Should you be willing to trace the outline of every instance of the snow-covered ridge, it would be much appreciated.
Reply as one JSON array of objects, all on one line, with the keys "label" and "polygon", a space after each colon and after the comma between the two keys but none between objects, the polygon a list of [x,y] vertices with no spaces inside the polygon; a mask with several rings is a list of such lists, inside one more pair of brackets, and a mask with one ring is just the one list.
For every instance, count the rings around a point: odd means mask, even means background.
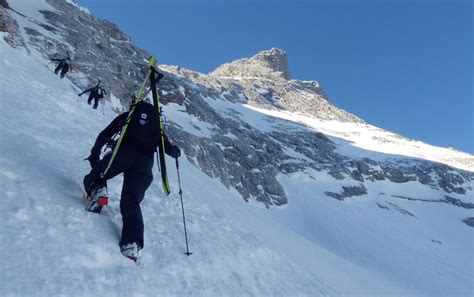
[{"label": "snow-covered ridge", "polygon": [[[367,157],[367,154],[353,149],[352,146],[366,150],[386,154],[385,158],[398,158],[402,156],[424,159],[441,163],[457,168],[474,172],[474,157],[470,154],[447,148],[438,147],[427,144],[420,141],[412,140],[368,124],[362,123],[343,122],[335,121],[326,121],[300,114],[291,112],[265,109],[247,105],[247,107],[271,116],[303,124],[310,128],[328,135],[349,141],[350,145],[346,142],[339,142],[338,152],[346,156],[361,157]],[[374,155],[370,157],[382,160]]]}]

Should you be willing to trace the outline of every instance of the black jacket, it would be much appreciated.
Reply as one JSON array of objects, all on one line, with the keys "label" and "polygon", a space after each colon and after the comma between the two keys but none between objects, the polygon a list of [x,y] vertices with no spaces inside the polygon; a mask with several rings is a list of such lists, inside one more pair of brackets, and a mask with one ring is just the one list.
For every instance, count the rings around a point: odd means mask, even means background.
[{"label": "black jacket", "polygon": [[[133,149],[144,154],[153,154],[157,149],[158,145],[161,145],[162,139],[160,131],[159,121],[156,109],[153,105],[140,101],[137,105],[130,119],[126,132],[120,145]],[[125,112],[116,117],[99,135],[91,151],[91,156],[93,160],[99,159],[101,148],[118,132],[122,130],[126,122],[129,112]],[[167,137],[163,134],[165,152],[172,157],[177,158],[180,153],[178,148],[170,143]]]}]

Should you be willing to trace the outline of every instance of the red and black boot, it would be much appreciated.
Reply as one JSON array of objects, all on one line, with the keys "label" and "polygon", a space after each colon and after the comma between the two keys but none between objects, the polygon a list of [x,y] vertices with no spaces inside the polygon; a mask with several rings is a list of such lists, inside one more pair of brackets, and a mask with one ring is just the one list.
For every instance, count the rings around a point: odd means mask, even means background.
[{"label": "red and black boot", "polygon": [[103,207],[108,204],[108,194],[107,189],[108,188],[105,187],[98,189],[92,193],[90,201],[86,207],[87,211],[96,213],[100,213]]}]

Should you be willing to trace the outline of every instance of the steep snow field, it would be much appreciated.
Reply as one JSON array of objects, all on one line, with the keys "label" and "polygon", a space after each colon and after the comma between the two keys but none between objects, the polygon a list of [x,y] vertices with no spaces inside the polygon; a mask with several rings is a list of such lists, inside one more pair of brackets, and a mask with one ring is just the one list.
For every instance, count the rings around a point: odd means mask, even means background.
[{"label": "steep snow field", "polygon": [[[436,220],[440,216],[463,218],[467,216],[466,210],[447,208],[437,205],[406,206],[416,217],[378,208],[374,201],[379,197],[367,197],[359,201],[343,203],[327,197],[322,192],[338,187],[330,176],[316,172],[282,175],[280,179],[289,195],[289,206],[269,210],[243,202],[236,192],[230,191],[195,168],[182,157],[182,180],[192,256],[188,257],[182,254],[185,250],[175,171],[172,160],[168,159],[173,195],[164,199],[158,181],[153,183],[143,203],[146,233],[144,255],[139,266],[120,255],[117,244],[121,224],[118,206],[121,187],[120,177],[110,183],[111,204],[100,216],[83,210],[81,179],[88,170],[88,162],[83,162],[98,133],[115,115],[107,105],[105,115],[91,109],[72,87],[67,79],[61,80],[36,56],[27,55],[24,50],[14,50],[2,41],[0,48],[1,129],[0,186],[2,190],[0,244],[4,254],[0,261],[0,287],[6,295],[48,295],[52,294],[83,295],[169,294],[174,295],[328,295],[364,294],[466,295],[472,288],[472,231],[458,220]],[[406,184],[407,193],[420,193],[417,185]],[[380,203],[394,201],[388,194]],[[177,123],[187,126],[185,117]],[[373,185],[384,188],[392,185]],[[401,208],[404,201],[396,201]],[[397,186],[393,193],[401,191]]]},{"label": "steep snow field", "polygon": [[[14,50],[2,42],[0,49],[2,54],[0,79],[2,91],[0,181],[3,197],[0,212],[2,216],[1,235],[1,248],[5,252],[0,264],[2,291],[10,295],[47,295],[54,293],[70,295],[127,294],[131,293],[149,295],[159,294],[236,295],[269,295],[310,294],[333,295],[338,286],[325,283],[316,273],[316,266],[307,268],[294,261],[275,247],[286,240],[288,230],[273,230],[273,224],[253,213],[245,213],[250,207],[239,197],[194,168],[183,157],[182,176],[192,254],[189,258],[183,255],[184,243],[180,209],[176,193],[176,177],[173,170],[170,178],[174,194],[169,198],[163,198],[157,181],[152,185],[143,204],[146,229],[146,240],[143,260],[138,267],[120,254],[117,244],[121,225],[118,207],[121,181],[117,179],[110,184],[111,206],[100,215],[89,213],[83,209],[85,203],[82,199],[81,180],[89,166],[81,160],[87,155],[97,133],[116,115],[108,108],[105,116],[89,107],[83,98],[79,98],[66,79],[61,80],[35,58],[26,55],[24,51]],[[357,285],[346,272],[347,268],[356,269],[342,260],[331,256],[352,285]],[[294,248],[307,245],[297,243],[305,240],[295,235]],[[366,271],[366,281],[372,278]],[[270,239],[261,239],[262,233]]]},{"label": "steep snow field", "polygon": [[[244,213],[246,205],[237,197],[193,167],[182,158],[182,177],[192,255],[186,258],[180,206],[177,193],[176,177],[173,162],[169,159],[171,185],[174,193],[165,199],[157,181],[151,186],[143,203],[146,234],[143,260],[138,267],[119,253],[118,240],[121,223],[118,206],[122,181],[118,179],[110,183],[111,205],[100,215],[85,212],[80,181],[89,168],[82,159],[87,156],[97,134],[116,115],[107,108],[105,117],[87,105],[84,98],[79,98],[67,79],[62,80],[41,64],[23,51],[12,50],[3,41],[0,46],[1,58],[1,129],[0,186],[2,190],[1,217],[1,248],[5,251],[0,263],[0,287],[6,295],[48,295],[52,294],[79,295],[115,295],[142,294],[148,296],[159,294],[235,295],[264,295],[320,292],[324,295],[331,295],[333,290],[325,284],[311,271],[300,266],[247,229],[246,223],[254,221],[265,227],[265,221],[259,221]],[[231,216],[227,216],[226,208],[232,209]]]},{"label": "steep snow field", "polygon": [[[0,217],[0,248],[4,253],[0,260],[0,292],[6,296],[128,296],[132,295],[261,296],[471,296],[474,291],[474,230],[460,220],[472,215],[472,210],[436,203],[406,200],[393,196],[414,197],[430,200],[442,199],[443,194],[414,182],[396,184],[385,181],[366,183],[369,195],[342,202],[326,196],[325,191],[339,192],[342,186],[358,185],[354,180],[336,180],[326,173],[309,170],[277,177],[288,195],[288,206],[265,209],[262,205],[245,203],[238,193],[206,175],[187,161],[186,156],[179,158],[191,256],[184,256],[185,246],[176,172],[173,160],[167,158],[172,193],[167,199],[163,196],[157,172],[142,204],[145,226],[145,250],[138,266],[121,255],[118,246],[121,223],[119,204],[122,179],[118,177],[109,183],[110,205],[99,215],[85,212],[82,197],[82,178],[90,168],[85,160],[97,135],[116,115],[109,104],[96,110],[92,109],[67,78],[62,80],[52,72],[53,67],[30,47],[31,55],[22,49],[11,49],[0,34]],[[208,103],[218,111],[236,110],[252,126],[263,131],[296,125],[320,131],[334,137],[340,152],[347,155],[389,158],[389,154],[400,153],[400,147],[387,145],[384,150],[372,148],[362,140],[388,136],[377,130],[370,135],[371,127],[349,127],[354,133],[343,135],[348,126],[322,123],[293,114],[262,110],[208,98]],[[211,132],[207,124],[185,114],[179,105],[171,104],[163,108],[167,117],[188,131],[205,138]],[[444,149],[435,150],[421,146],[408,155],[440,161],[461,156]],[[43,0],[30,7],[27,0],[16,0],[10,4],[23,13],[40,18],[33,11],[47,6]],[[467,201],[467,195],[449,194],[455,198]],[[18,17],[19,25],[35,26]]]}]

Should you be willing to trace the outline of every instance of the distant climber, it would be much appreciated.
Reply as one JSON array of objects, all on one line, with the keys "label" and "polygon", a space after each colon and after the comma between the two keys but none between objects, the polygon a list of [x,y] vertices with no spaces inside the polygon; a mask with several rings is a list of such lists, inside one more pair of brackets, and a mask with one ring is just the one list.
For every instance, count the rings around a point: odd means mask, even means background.
[{"label": "distant climber", "polygon": [[57,66],[54,71],[56,75],[57,74],[60,73],[60,77],[63,78],[66,74],[68,71],[72,69],[71,59],[69,55],[69,53],[66,54],[68,55],[64,58],[63,59],[53,58],[50,60],[53,61],[58,62]]},{"label": "distant climber", "polygon": [[101,85],[100,79],[98,83],[96,86],[95,86],[86,90],[77,95],[79,96],[84,95],[82,94],[90,92],[89,97],[87,102],[90,105],[93,99],[94,101],[93,109],[97,109],[100,98],[101,99],[107,94],[105,90]]},{"label": "distant climber", "polygon": [[[98,136],[87,160],[91,163],[92,170],[84,177],[84,188],[91,200],[86,209],[91,212],[100,213],[103,206],[108,205],[107,181],[123,172],[123,184],[120,203],[123,225],[121,239],[119,244],[123,255],[135,261],[137,260],[140,251],[144,246],[144,227],[140,204],[144,197],[146,191],[153,181],[152,169],[154,162],[154,154],[163,141],[166,154],[177,159],[181,154],[178,147],[170,143],[167,137],[162,133],[159,123],[158,111],[154,105],[141,101],[132,106],[130,119],[129,112],[123,113],[115,118]],[[126,132],[121,142],[117,142],[118,147],[115,156],[110,152],[100,159],[101,148],[109,142],[121,130],[128,121]],[[109,162],[112,158],[112,162],[108,168]]]}]

